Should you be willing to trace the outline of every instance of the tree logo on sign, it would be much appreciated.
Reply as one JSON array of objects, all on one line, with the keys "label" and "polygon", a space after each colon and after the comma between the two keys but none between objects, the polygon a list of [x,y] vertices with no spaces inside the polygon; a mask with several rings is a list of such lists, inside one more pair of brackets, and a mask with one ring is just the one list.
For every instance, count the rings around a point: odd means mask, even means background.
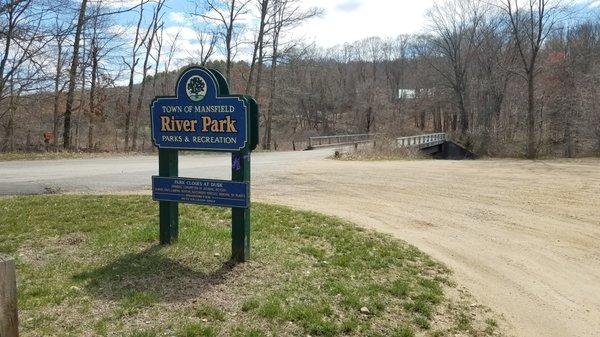
[{"label": "tree logo on sign", "polygon": [[206,83],[202,77],[196,75],[189,78],[186,84],[186,92],[189,98],[193,101],[200,101],[206,96],[207,87]]}]

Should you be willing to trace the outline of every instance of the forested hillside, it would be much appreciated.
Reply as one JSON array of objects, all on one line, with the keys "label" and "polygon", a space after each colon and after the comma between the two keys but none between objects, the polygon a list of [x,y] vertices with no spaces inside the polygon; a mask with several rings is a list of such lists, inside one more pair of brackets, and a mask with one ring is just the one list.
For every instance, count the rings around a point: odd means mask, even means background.
[{"label": "forested hillside", "polygon": [[[117,7],[114,1],[84,1],[6,0],[0,1],[0,151],[37,151],[61,149],[96,151],[150,151],[148,103],[157,95],[171,95],[180,69],[190,65],[201,65],[222,71],[235,92],[257,96],[261,111],[262,149],[300,149],[308,136],[353,133],[375,133],[397,136],[428,132],[449,132],[453,138],[480,154],[494,156],[573,156],[600,155],[600,17],[595,6],[556,0],[500,1],[457,0],[439,1],[428,13],[428,24],[421,34],[385,38],[373,37],[326,49],[293,37],[294,28],[308,23],[323,12],[318,8],[304,8],[299,0],[196,0],[195,12],[187,14],[197,23],[189,27],[198,37],[193,46],[179,38],[188,31],[171,32],[162,23],[170,0],[128,1]],[[121,21],[125,12],[133,22],[126,26]],[[180,57],[183,50],[192,50],[186,58]]]}]

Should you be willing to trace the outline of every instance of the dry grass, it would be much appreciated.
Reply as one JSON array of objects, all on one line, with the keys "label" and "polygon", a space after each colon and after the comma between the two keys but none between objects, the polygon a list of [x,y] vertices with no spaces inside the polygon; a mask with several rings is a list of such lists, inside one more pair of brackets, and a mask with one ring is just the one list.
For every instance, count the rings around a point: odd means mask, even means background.
[{"label": "dry grass", "polygon": [[83,152],[61,151],[56,152],[51,151],[47,152],[6,152],[0,153],[0,162],[5,161],[30,160],[46,160],[69,159],[75,159],[98,158],[120,156],[128,156],[134,154],[145,154],[136,152],[126,153],[102,152]]}]

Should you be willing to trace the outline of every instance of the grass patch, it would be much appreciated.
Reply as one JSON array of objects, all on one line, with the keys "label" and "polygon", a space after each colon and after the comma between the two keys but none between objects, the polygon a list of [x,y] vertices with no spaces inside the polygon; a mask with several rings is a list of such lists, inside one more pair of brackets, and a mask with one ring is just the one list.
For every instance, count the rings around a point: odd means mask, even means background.
[{"label": "grass patch", "polygon": [[136,313],[141,309],[148,307],[155,303],[157,300],[154,294],[137,291],[132,291],[131,293],[124,297],[120,304],[120,308],[118,310],[119,316],[132,315]]},{"label": "grass patch", "polygon": [[495,332],[498,327],[497,321],[491,318],[489,318],[485,320],[486,326],[484,332],[489,335],[491,335]]},{"label": "grass patch", "polygon": [[104,152],[79,152],[59,151],[57,152],[51,151],[47,152],[0,152],[0,161],[34,160],[45,160],[68,159],[80,159],[89,158],[108,157],[112,157],[127,154],[117,153],[119,154]]},{"label": "grass patch", "polygon": [[415,335],[412,329],[408,327],[401,327],[393,331],[392,337],[414,337]]},{"label": "grass patch", "polygon": [[154,331],[148,330],[144,330],[142,331],[135,331],[128,336],[133,337],[156,337],[157,335],[158,334]]},{"label": "grass patch", "polygon": [[247,312],[255,309],[259,307],[260,306],[260,302],[256,299],[252,298],[253,299],[249,299],[243,302],[241,309],[242,311]]},{"label": "grass patch", "polygon": [[230,210],[221,208],[181,205],[180,237],[177,243],[169,246],[157,246],[158,227],[157,204],[145,196],[56,196],[13,197],[0,199],[0,251],[14,257],[17,264],[21,331],[24,336],[79,335],[164,336],[411,336],[427,330],[438,331],[462,330],[477,336],[496,329],[495,323],[460,322],[466,313],[450,310],[460,306],[445,295],[449,271],[410,245],[383,235],[361,229],[338,219],[317,214],[255,203],[252,210],[252,254],[250,262],[234,266],[227,261],[230,250]]},{"label": "grass patch", "polygon": [[218,334],[218,329],[214,327],[210,326],[206,326],[202,324],[189,324],[182,329],[177,335],[177,337],[216,337]]},{"label": "grass patch", "polygon": [[200,318],[203,318],[207,320],[221,321],[225,321],[226,320],[226,316],[224,312],[220,309],[210,304],[202,304],[196,311],[196,316]]}]

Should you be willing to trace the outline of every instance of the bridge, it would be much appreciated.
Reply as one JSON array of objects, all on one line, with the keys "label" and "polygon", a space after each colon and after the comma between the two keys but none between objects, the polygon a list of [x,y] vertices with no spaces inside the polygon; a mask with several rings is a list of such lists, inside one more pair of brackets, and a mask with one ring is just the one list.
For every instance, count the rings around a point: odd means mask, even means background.
[{"label": "bridge", "polygon": [[[471,159],[477,156],[466,149],[461,145],[449,139],[449,136],[445,133],[433,133],[429,134],[425,134],[395,138],[394,142],[395,147],[400,148],[416,148],[422,152],[440,159]],[[309,137],[307,150],[326,147],[353,146],[357,148],[359,144],[375,142],[377,134],[349,134],[345,135],[320,136]]]},{"label": "bridge", "polygon": [[357,146],[359,144],[374,142],[375,138],[378,134],[348,134],[346,135],[318,136],[309,137],[307,150],[318,148],[329,147],[346,146],[353,145]]},{"label": "bridge", "polygon": [[432,147],[441,145],[447,141],[447,137],[445,133],[435,133],[431,134],[426,134],[396,138],[396,147],[416,147],[420,149],[426,149]]}]

